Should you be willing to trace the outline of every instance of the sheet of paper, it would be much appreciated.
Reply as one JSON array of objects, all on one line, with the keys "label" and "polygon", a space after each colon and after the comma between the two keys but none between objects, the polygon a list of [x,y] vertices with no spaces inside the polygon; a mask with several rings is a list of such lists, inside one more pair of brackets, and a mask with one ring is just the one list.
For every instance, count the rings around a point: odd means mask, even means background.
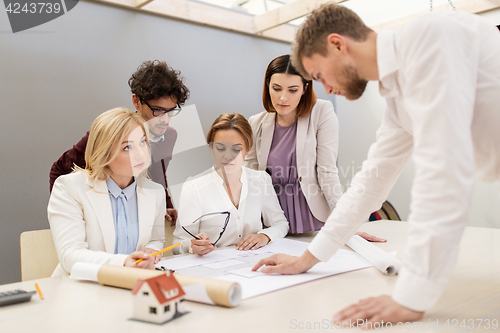
[{"label": "sheet of paper", "polygon": [[301,256],[309,246],[309,243],[305,242],[288,239],[285,238],[281,238],[276,240],[272,243],[264,247],[258,249],[250,252],[260,253],[267,252],[280,253],[284,253],[293,256]]},{"label": "sheet of paper", "polygon": [[276,253],[283,253],[295,256],[301,256],[307,248],[309,243],[287,239],[279,239],[271,244],[253,251],[239,251],[233,248],[217,250],[203,257],[195,255],[179,257],[165,260],[157,264],[169,268],[174,268],[179,274],[211,278],[239,283],[242,288],[242,299],[253,297],[284,288],[333,275],[374,266],[361,256],[353,251],[339,250],[327,263],[319,263],[306,273],[294,275],[265,274],[258,271],[252,273],[251,268],[260,260]]},{"label": "sheet of paper", "polygon": [[174,270],[178,270],[186,268],[208,264],[237,257],[240,252],[234,249],[227,249],[225,250],[214,251],[204,256],[194,255],[175,257],[171,259],[162,260],[156,264],[156,267],[164,267],[168,269]]},{"label": "sheet of paper", "polygon": [[243,261],[234,259],[227,259],[229,260],[225,260],[213,263],[201,265],[204,267],[214,269],[219,269],[233,266],[238,265],[244,264],[247,262]]},{"label": "sheet of paper", "polygon": [[262,275],[265,274],[259,271],[252,271],[251,268],[253,267],[245,267],[243,268],[231,270],[226,271],[227,273],[236,275],[248,278],[251,278]]}]

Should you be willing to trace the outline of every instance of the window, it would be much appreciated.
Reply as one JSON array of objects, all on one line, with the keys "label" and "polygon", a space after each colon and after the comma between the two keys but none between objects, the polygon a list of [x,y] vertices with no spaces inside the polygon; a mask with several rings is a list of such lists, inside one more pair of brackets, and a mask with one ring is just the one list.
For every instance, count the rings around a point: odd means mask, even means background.
[{"label": "window", "polygon": [[150,307],[149,310],[150,314],[156,314],[157,312],[156,311],[156,307]]},{"label": "window", "polygon": [[170,309],[170,305],[166,305],[164,308],[164,311],[165,313],[169,311]]},{"label": "window", "polygon": [[145,292],[144,290],[143,295],[147,295],[146,296],[150,294],[146,291]]}]

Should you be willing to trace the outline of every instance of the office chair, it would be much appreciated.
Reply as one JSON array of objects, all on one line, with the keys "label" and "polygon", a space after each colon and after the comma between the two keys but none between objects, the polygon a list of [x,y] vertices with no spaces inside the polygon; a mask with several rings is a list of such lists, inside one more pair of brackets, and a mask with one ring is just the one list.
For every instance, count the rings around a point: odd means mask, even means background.
[{"label": "office chair", "polygon": [[50,229],[28,231],[21,233],[20,238],[21,279],[23,281],[33,280],[41,278],[50,277],[59,262]]},{"label": "office chair", "polygon": [[386,220],[401,221],[399,214],[397,212],[391,203],[387,201],[385,201],[382,206],[379,210],[371,214],[368,221]]}]

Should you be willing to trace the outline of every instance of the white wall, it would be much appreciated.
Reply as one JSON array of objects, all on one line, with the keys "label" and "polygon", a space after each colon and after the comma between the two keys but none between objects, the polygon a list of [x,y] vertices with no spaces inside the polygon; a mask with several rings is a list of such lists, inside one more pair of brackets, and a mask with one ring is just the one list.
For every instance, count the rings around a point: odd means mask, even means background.
[{"label": "white wall", "polygon": [[[345,191],[355,173],[360,170],[362,162],[365,160],[370,146],[375,140],[376,131],[380,125],[383,113],[386,107],[386,100],[380,96],[377,82],[369,82],[366,91],[360,99],[355,101],[349,101],[343,97],[336,98],[337,112],[340,125],[340,146],[338,164],[341,181]],[[388,199],[394,206],[403,220],[407,218],[409,213],[410,193],[414,170],[412,161],[410,161],[399,178],[391,192]]]}]

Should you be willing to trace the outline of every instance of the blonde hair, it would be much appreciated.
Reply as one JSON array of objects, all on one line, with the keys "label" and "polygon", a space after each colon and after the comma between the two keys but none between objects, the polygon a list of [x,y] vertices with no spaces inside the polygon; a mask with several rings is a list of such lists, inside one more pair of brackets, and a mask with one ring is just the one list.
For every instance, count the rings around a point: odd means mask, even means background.
[{"label": "blonde hair", "polygon": [[247,151],[248,149],[249,151],[253,144],[253,135],[251,126],[248,122],[244,116],[238,113],[226,113],[220,115],[213,123],[207,135],[207,143],[212,143],[214,139],[216,132],[220,130],[228,130],[233,129],[237,131],[241,134],[244,139]]},{"label": "blonde hair", "polygon": [[[125,108],[116,108],[105,112],[98,116],[94,121],[91,128],[85,152],[85,159],[86,165],[84,170],[90,179],[95,180],[105,181],[109,179],[111,175],[111,171],[109,165],[114,159],[120,149],[120,144],[136,125],[140,126],[146,137],[145,120],[135,112]],[[138,176],[139,180],[147,176],[147,171]],[[83,171],[79,168],[75,168],[75,171]],[[151,159],[147,158],[148,167]],[[147,144],[149,148],[149,142],[146,140]]]},{"label": "blonde hair", "polygon": [[352,10],[334,3],[330,3],[322,5],[311,13],[303,24],[298,29],[293,47],[293,52],[292,63],[296,68],[307,80],[311,79],[309,74],[305,70],[302,63],[302,57],[310,57],[315,54],[319,54],[323,56],[327,56],[327,38],[329,34],[336,33],[351,38],[359,42],[364,41],[373,30],[366,26],[356,13]]}]

